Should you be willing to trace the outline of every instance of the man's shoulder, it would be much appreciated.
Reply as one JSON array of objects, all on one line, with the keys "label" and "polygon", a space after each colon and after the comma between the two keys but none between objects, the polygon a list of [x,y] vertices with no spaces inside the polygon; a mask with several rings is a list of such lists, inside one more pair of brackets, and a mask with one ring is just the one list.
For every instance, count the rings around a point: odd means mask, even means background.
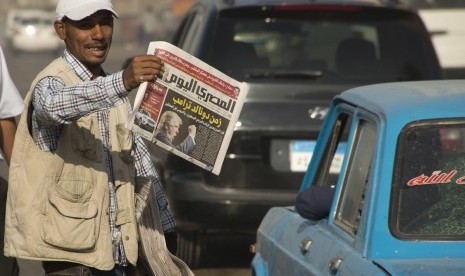
[{"label": "man's shoulder", "polygon": [[163,131],[159,131],[155,134],[155,138],[165,143],[169,143],[171,144],[169,140],[168,135]]},{"label": "man's shoulder", "polygon": [[58,57],[47,65],[41,72],[47,73],[58,74],[62,72],[67,72],[71,70],[73,70],[72,69],[63,57]]},{"label": "man's shoulder", "polygon": [[58,57],[47,65],[45,68],[40,71],[33,82],[34,86],[38,83],[49,77],[57,77],[62,79],[66,83],[70,83],[75,82],[76,75],[73,69],[66,61],[63,57]]},{"label": "man's shoulder", "polygon": [[163,131],[160,130],[156,132],[155,135],[156,138],[167,138],[167,134]]},{"label": "man's shoulder", "polygon": [[36,78],[42,79],[43,77],[56,75],[60,72],[67,69],[66,68],[67,66],[65,61],[62,57],[58,57],[52,61],[47,65],[37,74]]}]

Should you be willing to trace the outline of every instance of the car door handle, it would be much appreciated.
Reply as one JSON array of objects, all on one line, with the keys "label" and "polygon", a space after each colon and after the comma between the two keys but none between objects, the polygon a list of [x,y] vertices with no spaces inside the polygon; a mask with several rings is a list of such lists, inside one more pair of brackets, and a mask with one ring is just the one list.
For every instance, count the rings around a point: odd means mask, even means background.
[{"label": "car door handle", "polygon": [[305,255],[310,249],[312,242],[312,241],[309,237],[305,237],[300,243],[300,247],[301,253]]},{"label": "car door handle", "polygon": [[339,256],[337,256],[332,259],[331,260],[329,264],[329,270],[331,274],[336,274],[339,269],[341,264],[343,260],[343,258]]}]

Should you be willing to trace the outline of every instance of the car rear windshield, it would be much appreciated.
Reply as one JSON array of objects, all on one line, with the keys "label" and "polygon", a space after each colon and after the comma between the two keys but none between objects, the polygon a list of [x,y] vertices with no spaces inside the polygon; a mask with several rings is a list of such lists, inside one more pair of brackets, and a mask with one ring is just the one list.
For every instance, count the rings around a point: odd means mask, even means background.
[{"label": "car rear windshield", "polygon": [[226,10],[220,14],[213,42],[210,49],[209,63],[226,73],[241,80],[255,78],[283,78],[328,80],[332,82],[373,81],[388,81],[430,79],[437,77],[437,60],[426,31],[416,15],[408,12],[387,9],[316,6],[310,8],[303,6],[287,6],[280,8],[245,8]]},{"label": "car rear windshield", "polygon": [[465,122],[460,122],[431,122],[421,125],[409,127],[402,136],[400,140],[400,147],[397,155],[401,160],[397,166],[393,197],[393,203],[391,211],[391,226],[397,235],[404,238],[423,239],[465,239],[465,209],[464,205],[465,189]]}]

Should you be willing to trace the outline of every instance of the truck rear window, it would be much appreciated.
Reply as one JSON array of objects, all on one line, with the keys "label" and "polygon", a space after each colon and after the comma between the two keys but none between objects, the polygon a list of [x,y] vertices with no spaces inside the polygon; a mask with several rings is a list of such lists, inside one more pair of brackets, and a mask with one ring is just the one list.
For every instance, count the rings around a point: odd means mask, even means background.
[{"label": "truck rear window", "polygon": [[402,237],[434,239],[463,239],[465,235],[465,208],[463,203],[465,196],[465,122],[440,124],[436,122],[419,127],[413,127],[408,129],[401,140],[402,154],[398,155],[401,161],[397,167],[398,172],[395,183],[392,218],[396,233]]}]

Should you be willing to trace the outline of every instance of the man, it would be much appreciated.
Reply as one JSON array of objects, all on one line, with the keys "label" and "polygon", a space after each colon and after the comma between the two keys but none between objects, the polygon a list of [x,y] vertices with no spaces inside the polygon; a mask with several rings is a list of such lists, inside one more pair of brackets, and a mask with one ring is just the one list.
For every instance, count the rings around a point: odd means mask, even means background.
[{"label": "man", "polygon": [[165,197],[161,190],[159,179],[141,137],[131,133],[125,127],[131,109],[126,95],[145,81],[153,81],[163,73],[163,64],[159,58],[149,55],[135,57],[125,70],[107,76],[102,67],[108,55],[112,40],[114,18],[118,16],[109,0],[59,0],[56,9],[57,19],[54,23],[56,33],[66,46],[63,56],[55,60],[39,73],[33,82],[25,100],[26,107],[18,127],[10,170],[10,184],[8,195],[4,255],[30,259],[42,260],[46,275],[128,275],[138,263],[139,251],[145,247],[138,246],[138,227],[136,195],[138,184],[155,188],[158,207],[163,233],[174,232],[175,223],[168,209]]},{"label": "man", "polygon": [[[15,117],[19,115],[23,109],[23,100],[12,80],[9,74],[5,59],[1,47],[0,48],[0,148],[3,155],[0,155],[0,161],[6,161],[7,166],[10,164],[11,156],[16,129],[16,124]],[[6,180],[0,177],[0,244],[3,249],[4,226],[5,216],[5,209],[7,193],[7,188],[8,184]],[[5,258],[2,253],[0,256],[0,267],[5,275],[14,276],[19,274],[18,264],[14,258]],[[3,156],[5,160],[1,160]]]},{"label": "man", "polygon": [[172,111],[166,111],[160,116],[159,122],[155,136],[155,138],[164,143],[175,148],[184,153],[189,154],[193,149],[195,145],[196,127],[195,125],[190,125],[188,128],[188,134],[182,142],[175,146],[173,143],[174,138],[178,135],[180,126],[183,124],[182,120],[176,112]]}]

